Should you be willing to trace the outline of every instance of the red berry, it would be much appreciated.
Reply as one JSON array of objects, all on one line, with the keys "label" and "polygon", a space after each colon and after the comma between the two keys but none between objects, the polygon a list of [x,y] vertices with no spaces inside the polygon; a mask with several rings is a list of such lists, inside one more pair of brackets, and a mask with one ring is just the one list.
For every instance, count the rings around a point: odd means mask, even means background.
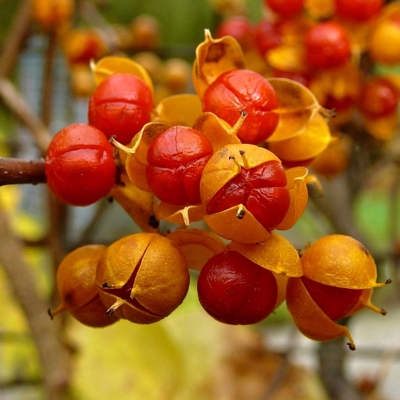
[{"label": "red berry", "polygon": [[212,317],[221,322],[229,324],[253,324],[259,322],[269,316],[275,306],[277,298],[277,285],[276,280],[271,271],[263,268],[243,256],[239,252],[230,250],[216,255],[209,259],[199,273],[197,286],[199,301],[203,307]]},{"label": "red berry", "polygon": [[204,94],[203,101],[203,110],[206,112],[212,112],[233,126],[238,119],[241,111],[247,111],[247,117],[238,132],[238,138],[244,143],[257,144],[267,139],[274,131],[278,123],[279,116],[272,111],[278,107],[278,100],[275,91],[268,81],[261,75],[253,71],[244,69],[235,69],[221,74],[207,89]]},{"label": "red berry", "polygon": [[335,0],[336,14],[341,18],[356,22],[363,22],[368,20],[378,15],[381,9],[384,4],[384,0]]},{"label": "red berry", "polygon": [[361,90],[359,105],[360,111],[366,115],[372,117],[380,117],[391,114],[397,109],[399,100],[399,94],[394,86],[387,79],[377,77],[379,78],[372,78],[364,84]]},{"label": "red berry", "polygon": [[245,168],[241,168],[240,172],[229,181],[214,195],[206,206],[206,210],[208,214],[212,214],[217,213],[238,205],[243,204],[267,231],[271,231],[277,227],[282,221],[288,211],[290,204],[290,198],[289,191],[285,188],[287,181],[285,171],[281,163],[272,160],[249,169]]},{"label": "red berry", "polygon": [[263,19],[255,26],[254,31],[254,39],[255,45],[259,52],[263,55],[271,49],[282,45],[282,37],[277,27],[277,25],[265,19]]},{"label": "red berry", "polygon": [[235,38],[239,43],[242,49],[247,49],[252,46],[253,40],[253,27],[251,23],[248,18],[241,16],[233,16],[222,21],[218,26],[216,30],[215,35],[218,39],[224,36],[231,36]]},{"label": "red berry", "polygon": [[345,316],[353,307],[357,302],[363,290],[361,289],[350,289],[331,286],[319,283],[311,280],[303,276],[301,279],[308,292],[315,302],[328,317],[335,321]]},{"label": "red berry", "polygon": [[64,128],[54,136],[48,148],[45,163],[45,171],[48,187],[60,201],[76,206],[87,206],[99,200],[108,194],[114,184],[116,176],[116,166],[113,154],[113,148],[104,134],[95,127],[81,123],[75,123]]},{"label": "red berry", "polygon": [[150,121],[153,103],[152,92],[145,82],[133,74],[117,73],[110,76],[100,83],[90,98],[88,109],[88,119],[90,124],[103,131],[108,138],[115,136],[117,141],[123,144],[128,144],[135,135],[140,131],[144,124]]},{"label": "red berry", "polygon": [[334,21],[319,22],[307,32],[304,40],[306,61],[310,63],[312,67],[323,69],[338,67],[344,64],[350,59],[351,51],[350,39],[346,30],[342,25]]},{"label": "red berry", "polygon": [[156,137],[152,142],[148,150],[147,157],[148,165],[146,169],[146,175],[149,186],[157,197],[164,202],[174,205],[200,204],[200,196],[200,183],[201,175],[205,165],[213,153],[213,148],[209,139],[202,133],[194,129],[184,126],[173,126]]},{"label": "red berry", "polygon": [[264,0],[266,6],[270,8],[274,12],[283,18],[291,18],[297,15],[303,10],[303,6],[304,0]]}]

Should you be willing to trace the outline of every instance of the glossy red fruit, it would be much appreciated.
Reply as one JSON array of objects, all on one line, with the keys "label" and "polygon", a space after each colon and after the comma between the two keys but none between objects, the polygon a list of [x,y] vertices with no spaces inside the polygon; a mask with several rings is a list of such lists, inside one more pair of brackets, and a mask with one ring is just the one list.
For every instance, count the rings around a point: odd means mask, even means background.
[{"label": "glossy red fruit", "polygon": [[255,45],[258,50],[263,56],[270,50],[281,45],[283,41],[282,36],[276,24],[266,19],[263,19],[255,26],[254,31],[254,41]]},{"label": "glossy red fruit", "polygon": [[399,93],[392,83],[385,79],[380,77],[376,78],[372,78],[362,86],[359,104],[360,111],[364,114],[370,117],[380,117],[391,114],[397,109],[399,101]]},{"label": "glossy red fruit", "polygon": [[319,283],[309,279],[303,276],[302,279],[303,283],[309,294],[315,302],[328,317],[334,321],[344,317],[355,305],[360,297],[363,291],[362,289],[350,289],[331,286]]},{"label": "glossy red fruit", "polygon": [[200,203],[200,183],[201,175],[205,165],[213,153],[213,148],[209,139],[202,133],[192,128],[184,126],[173,126],[162,133],[154,139],[149,147],[147,155],[148,166],[146,168],[146,177],[149,186],[157,197],[164,202],[174,205],[192,205]]},{"label": "glossy red fruit", "polygon": [[277,284],[272,272],[259,266],[243,256],[238,251],[225,251],[210,258],[201,270],[198,279],[197,287],[199,300],[204,309],[215,319],[226,324],[253,324],[259,322],[269,316],[275,306],[277,298]]},{"label": "glossy red fruit", "polygon": [[241,204],[245,206],[265,229],[270,232],[280,224],[288,211],[290,203],[290,194],[286,187],[287,179],[284,168],[280,162],[271,160],[251,168],[241,168],[239,173],[224,185],[220,189],[211,199],[206,206],[207,214],[214,214],[231,208]]},{"label": "glossy red fruit", "polygon": [[88,107],[88,117],[89,123],[103,131],[108,138],[115,136],[117,141],[123,144],[128,144],[144,125],[150,121],[153,103],[153,99],[151,90],[143,80],[132,74],[122,73],[117,73],[111,75],[99,84],[90,99]]},{"label": "glossy red fruit", "polygon": [[384,4],[384,0],[335,0],[335,9],[337,16],[350,21],[359,22],[364,22],[378,15],[380,11]]},{"label": "glossy red fruit", "polygon": [[313,68],[326,69],[342,66],[350,59],[351,53],[351,46],[349,36],[345,28],[340,24],[334,21],[325,21],[317,24],[307,31],[304,41],[305,51],[305,59]]},{"label": "glossy red fruit", "polygon": [[304,0],[264,0],[266,6],[281,17],[284,18],[292,18],[302,12]]},{"label": "glossy red fruit", "polygon": [[279,117],[273,110],[278,108],[278,100],[274,89],[263,76],[253,71],[244,69],[236,69],[222,73],[206,90],[203,97],[203,110],[206,112],[212,112],[232,126],[236,123],[242,110],[248,114],[237,134],[238,138],[244,143],[257,144],[267,139],[274,131],[278,123]]},{"label": "glossy red fruit", "polygon": [[231,36],[235,38],[239,43],[243,50],[247,49],[251,47],[253,42],[253,32],[254,34],[253,26],[249,19],[243,16],[234,16],[226,19],[221,22],[218,26],[215,33],[216,38],[220,38],[224,36]]},{"label": "glossy red fruit", "polygon": [[99,200],[108,194],[114,184],[116,176],[116,165],[114,159],[113,148],[104,134],[95,127],[81,123],[76,123],[67,126],[54,136],[48,148],[45,161],[45,171],[48,187],[61,202],[76,206],[87,206]]}]

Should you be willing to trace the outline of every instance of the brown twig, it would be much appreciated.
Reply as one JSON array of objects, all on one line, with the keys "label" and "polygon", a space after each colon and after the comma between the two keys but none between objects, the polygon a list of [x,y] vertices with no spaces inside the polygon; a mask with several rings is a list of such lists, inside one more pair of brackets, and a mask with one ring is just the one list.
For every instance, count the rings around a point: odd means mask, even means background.
[{"label": "brown twig", "polygon": [[14,19],[11,27],[3,44],[3,51],[0,60],[0,76],[5,77],[9,76],[19,56],[19,53],[28,35],[30,29],[30,25],[32,5],[32,0],[26,0],[22,2]]},{"label": "brown twig", "polygon": [[37,291],[37,283],[31,269],[26,264],[23,258],[24,250],[22,243],[13,234],[9,225],[8,216],[0,210],[0,230],[2,233],[0,251],[0,262],[8,277],[12,289],[27,318],[30,328],[32,336],[37,346],[43,372],[44,385],[48,398],[54,400],[60,400],[64,398],[63,392],[68,385],[70,378],[70,369],[69,356],[65,347],[62,343],[55,323],[51,321],[47,314],[48,305],[46,301]]},{"label": "brown twig", "polygon": [[0,157],[0,186],[12,184],[37,184],[46,182],[46,177],[44,171],[44,160],[28,160],[12,158],[4,158]]}]

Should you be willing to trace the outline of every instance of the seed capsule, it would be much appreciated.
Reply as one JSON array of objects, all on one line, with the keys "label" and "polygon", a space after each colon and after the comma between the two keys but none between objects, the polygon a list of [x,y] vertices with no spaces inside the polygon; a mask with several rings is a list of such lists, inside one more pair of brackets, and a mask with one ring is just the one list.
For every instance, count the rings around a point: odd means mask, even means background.
[{"label": "seed capsule", "polygon": [[168,239],[156,233],[137,233],[121,238],[109,246],[97,269],[96,283],[100,291],[100,297],[108,309],[106,313],[130,320],[131,322],[145,324],[156,322],[167,316],[181,304],[187,294],[189,283],[189,274],[186,259],[177,247]]}]

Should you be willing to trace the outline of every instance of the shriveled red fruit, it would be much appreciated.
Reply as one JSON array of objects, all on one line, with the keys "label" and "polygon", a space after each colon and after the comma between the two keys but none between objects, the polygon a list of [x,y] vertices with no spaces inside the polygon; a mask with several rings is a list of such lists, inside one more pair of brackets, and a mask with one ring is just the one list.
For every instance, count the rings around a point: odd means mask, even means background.
[{"label": "shriveled red fruit", "polygon": [[175,126],[168,129],[159,135],[151,142],[147,155],[148,166],[146,168],[146,175],[149,186],[157,197],[161,200],[173,205],[200,204],[200,183],[201,175],[205,165],[213,153],[213,148],[209,139],[203,134],[195,129],[184,126]]},{"label": "shriveled red fruit", "polygon": [[329,21],[320,22],[307,31],[304,41],[305,51],[305,59],[311,66],[320,69],[327,69],[342,66],[350,59],[351,53],[351,45],[349,36],[345,28],[340,24],[331,20]]},{"label": "shriveled red fruit", "polygon": [[102,81],[91,96],[88,107],[88,117],[89,123],[95,126],[104,132],[107,137],[115,136],[118,142],[124,144],[128,144],[144,125],[150,121],[153,102],[153,98],[151,90],[144,81],[132,74],[124,73],[117,73],[111,75]]},{"label": "shriveled red fruit", "polygon": [[263,76],[253,71],[244,69],[235,69],[223,73],[212,83],[208,87],[205,92],[203,98],[203,111],[208,112],[212,112],[232,126],[236,123],[241,112],[245,111],[247,115],[245,120],[237,134],[238,138],[244,143],[257,144],[267,139],[274,131],[278,123],[279,118],[278,114],[273,111],[278,108],[278,98],[272,86]]},{"label": "shriveled red fruit", "polygon": [[87,206],[106,196],[114,185],[116,176],[116,167],[113,148],[102,131],[92,126],[81,123],[75,123],[64,128],[54,136],[47,150],[45,162],[45,171],[48,187],[61,202],[76,206]]},{"label": "shriveled red fruit", "polygon": [[303,276],[302,279],[303,283],[309,294],[315,302],[328,317],[334,321],[335,321],[346,316],[351,309],[355,306],[363,291],[362,289],[350,289],[331,286],[319,283],[311,280]]},{"label": "shriveled red fruit", "polygon": [[210,258],[201,270],[198,279],[197,289],[200,303],[207,312],[218,321],[228,324],[253,324],[259,322],[269,316],[275,306],[277,298],[277,285],[276,280],[272,272],[259,266],[243,256],[238,251],[225,251]]}]

